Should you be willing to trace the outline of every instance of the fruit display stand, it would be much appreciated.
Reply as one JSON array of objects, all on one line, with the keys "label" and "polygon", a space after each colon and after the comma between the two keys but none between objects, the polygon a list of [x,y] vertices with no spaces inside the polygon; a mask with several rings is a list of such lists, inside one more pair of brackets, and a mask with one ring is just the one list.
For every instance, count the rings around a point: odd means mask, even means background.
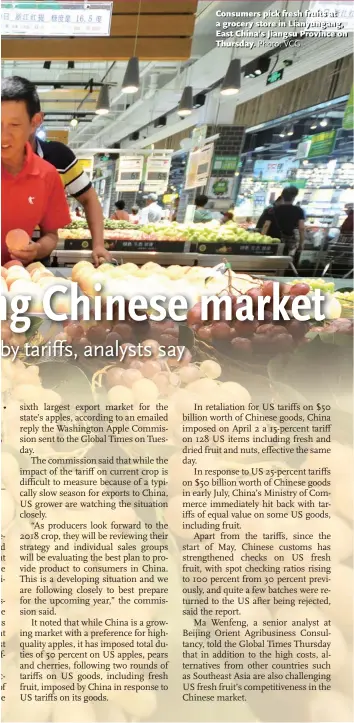
[{"label": "fruit display stand", "polygon": [[[277,274],[289,267],[290,259],[283,256],[284,246],[278,240],[264,237],[257,233],[251,233],[231,222],[221,225],[215,221],[205,224],[184,224],[172,223],[148,224],[144,226],[135,225],[125,222],[106,220],[104,234],[106,247],[118,263],[129,261],[139,264],[152,260],[166,266],[173,264],[184,265],[200,265],[205,266],[216,265],[220,260],[219,255],[226,256],[234,270]],[[77,220],[59,232],[60,240],[57,248],[53,255],[53,266],[72,266],[81,260],[90,259],[92,243],[86,222]]]},{"label": "fruit display stand", "polygon": [[[151,261],[167,266],[176,264],[186,266],[198,265],[203,266],[213,266],[221,263],[226,254],[220,250],[220,255],[216,253],[208,253],[208,249],[203,253],[193,251],[172,251],[173,244],[168,242],[169,251],[151,250],[135,250],[111,251],[112,257],[117,263],[135,262],[138,266]],[[281,255],[281,244],[276,255],[251,255],[247,254],[227,255],[228,261],[233,269],[238,271],[282,275],[291,263],[291,257]],[[67,250],[59,246],[52,254],[51,261],[51,267],[71,267],[80,261],[92,259],[92,251],[87,249]]]}]

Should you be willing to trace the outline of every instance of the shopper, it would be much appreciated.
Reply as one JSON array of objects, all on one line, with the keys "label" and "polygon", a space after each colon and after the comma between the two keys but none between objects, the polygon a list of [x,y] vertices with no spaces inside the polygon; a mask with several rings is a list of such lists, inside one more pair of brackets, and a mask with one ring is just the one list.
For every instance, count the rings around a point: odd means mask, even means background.
[{"label": "shopper", "polygon": [[255,231],[261,232],[263,228],[264,224],[267,219],[267,215],[268,213],[271,209],[280,205],[283,203],[283,197],[281,194],[273,203],[264,209],[262,213],[257,222],[256,226]]},{"label": "shopper", "polygon": [[340,229],[340,234],[345,235],[352,235],[353,233],[353,211],[354,205],[352,204],[346,204],[345,209],[347,216],[347,217],[344,221]]},{"label": "shopper", "polygon": [[131,208],[131,212],[129,216],[130,223],[137,224],[139,223],[139,208],[138,206],[134,206]]},{"label": "shopper", "polygon": [[116,211],[115,212],[111,217],[112,220],[127,221],[129,221],[129,216],[128,212],[124,210],[125,208],[125,201],[123,200],[118,200],[115,204]]},{"label": "shopper", "polygon": [[104,245],[104,221],[102,208],[97,195],[87,175],[82,169],[80,162],[69,147],[58,141],[49,142],[40,140],[36,137],[35,132],[42,123],[44,115],[41,111],[39,98],[34,84],[24,78],[17,76],[12,76],[2,80],[2,99],[10,101],[23,101],[30,104],[33,110],[33,117],[34,121],[29,140],[35,153],[56,168],[59,173],[66,192],[77,200],[83,207],[92,238],[92,254],[95,265],[99,265],[100,259],[111,260],[111,255]]},{"label": "shopper", "polygon": [[57,170],[49,163],[35,154],[28,140],[38,126],[38,107],[33,93],[14,93],[14,83],[5,81],[2,88],[1,111],[2,210],[1,219],[1,263],[5,264],[11,257],[6,244],[6,237],[9,231],[16,229],[22,229],[32,238],[34,230],[38,225],[41,234],[36,242],[31,241],[26,250],[16,251],[16,258],[26,265],[36,260],[46,261],[58,244],[58,229],[69,224],[71,220],[63,186]]},{"label": "shopper", "polygon": [[156,194],[150,193],[146,198],[146,205],[140,212],[139,220],[141,224],[153,223],[157,223],[161,221],[162,215],[162,209],[157,202],[158,198]]},{"label": "shopper", "polygon": [[221,224],[222,225],[229,222],[233,221],[234,217],[234,214],[232,210],[228,210],[226,211],[222,211],[221,214],[222,217],[220,222]]},{"label": "shopper", "polygon": [[283,190],[282,195],[283,202],[275,207],[268,210],[265,217],[262,233],[273,238],[279,238],[284,244],[284,255],[292,255],[302,250],[304,244],[305,230],[305,226],[304,222],[305,216],[303,209],[297,205],[293,205],[298,191],[297,187],[289,186]]},{"label": "shopper", "polygon": [[196,196],[195,200],[195,204],[196,208],[194,215],[194,223],[205,223],[210,221],[213,219],[213,215],[211,211],[205,208],[209,200],[207,196],[202,194]]}]

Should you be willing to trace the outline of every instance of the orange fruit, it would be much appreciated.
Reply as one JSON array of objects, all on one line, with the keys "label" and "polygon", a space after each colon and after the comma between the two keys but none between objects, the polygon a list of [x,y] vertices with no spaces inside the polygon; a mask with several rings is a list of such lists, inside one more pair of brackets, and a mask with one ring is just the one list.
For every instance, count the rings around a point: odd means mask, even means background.
[{"label": "orange fruit", "polygon": [[11,252],[20,251],[26,249],[30,243],[30,239],[28,234],[24,230],[20,229],[14,229],[7,233],[6,240],[6,244]]}]

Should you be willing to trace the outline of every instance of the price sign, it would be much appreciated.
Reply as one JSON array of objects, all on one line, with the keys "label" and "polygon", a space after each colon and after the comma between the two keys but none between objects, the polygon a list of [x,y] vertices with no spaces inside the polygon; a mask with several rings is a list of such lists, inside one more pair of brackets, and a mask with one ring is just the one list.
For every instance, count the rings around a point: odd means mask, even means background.
[{"label": "price sign", "polygon": [[96,2],[92,3],[80,2],[22,2],[18,3],[6,2],[1,2],[1,32],[3,36],[58,37],[76,37],[80,36],[91,37],[110,36],[110,31],[113,2]]},{"label": "price sign", "polygon": [[153,192],[159,195],[163,193],[167,190],[171,161],[171,155],[165,156],[167,155],[153,155],[148,157],[146,167],[146,173],[144,187],[144,192]]},{"label": "price sign", "polygon": [[119,191],[138,191],[142,179],[144,159],[144,156],[127,156],[121,155],[119,159],[119,163],[116,190]]}]

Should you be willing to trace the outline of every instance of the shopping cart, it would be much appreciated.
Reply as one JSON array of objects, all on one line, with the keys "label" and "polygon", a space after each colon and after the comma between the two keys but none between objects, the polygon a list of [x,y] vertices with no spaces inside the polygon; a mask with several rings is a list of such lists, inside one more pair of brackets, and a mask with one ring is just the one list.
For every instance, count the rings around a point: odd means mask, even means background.
[{"label": "shopping cart", "polygon": [[323,266],[322,276],[325,276],[330,271],[332,277],[348,278],[353,276],[354,267],[353,254],[353,234],[340,234],[337,239],[328,241],[322,248],[320,252],[316,268]]}]

